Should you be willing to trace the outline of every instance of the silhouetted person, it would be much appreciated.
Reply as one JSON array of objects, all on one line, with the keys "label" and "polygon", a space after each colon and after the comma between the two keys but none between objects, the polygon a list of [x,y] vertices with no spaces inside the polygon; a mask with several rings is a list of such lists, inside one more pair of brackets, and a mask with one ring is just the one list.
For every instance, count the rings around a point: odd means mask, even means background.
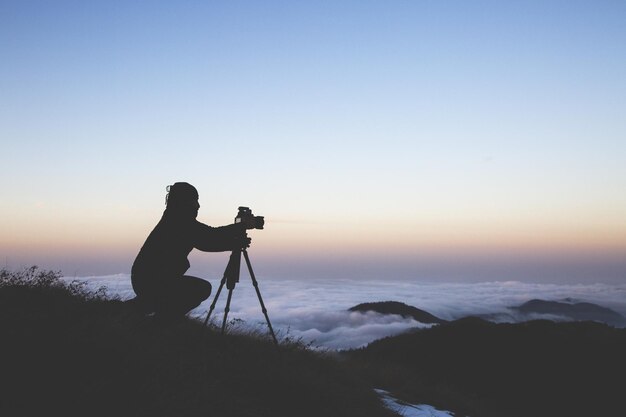
[{"label": "silhouetted person", "polygon": [[134,301],[145,311],[155,312],[157,318],[170,319],[181,318],[187,313],[209,297],[212,288],[210,283],[200,278],[184,275],[190,265],[187,257],[193,248],[203,251],[214,252],[235,250],[247,246],[250,242],[245,233],[246,228],[254,227],[245,222],[214,228],[195,220],[199,210],[198,193],[194,186],[184,182],[179,182],[167,187],[166,208],[161,219],[146,240],[133,264],[131,274],[132,285],[137,297]]}]

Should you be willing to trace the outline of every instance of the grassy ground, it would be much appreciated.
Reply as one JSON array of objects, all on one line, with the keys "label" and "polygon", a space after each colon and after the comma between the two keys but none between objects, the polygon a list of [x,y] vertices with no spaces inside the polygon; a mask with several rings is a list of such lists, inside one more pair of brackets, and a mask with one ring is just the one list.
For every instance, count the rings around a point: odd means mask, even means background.
[{"label": "grassy ground", "polygon": [[176,324],[164,325],[133,311],[120,301],[107,299],[100,293],[90,293],[79,285],[67,285],[59,281],[59,274],[32,268],[21,271],[0,270],[0,416],[76,415],[87,416],[239,416],[362,416],[390,416],[368,384],[352,372],[347,365],[308,350],[301,343],[284,341],[278,349],[271,341],[250,335],[221,335],[191,320]]}]

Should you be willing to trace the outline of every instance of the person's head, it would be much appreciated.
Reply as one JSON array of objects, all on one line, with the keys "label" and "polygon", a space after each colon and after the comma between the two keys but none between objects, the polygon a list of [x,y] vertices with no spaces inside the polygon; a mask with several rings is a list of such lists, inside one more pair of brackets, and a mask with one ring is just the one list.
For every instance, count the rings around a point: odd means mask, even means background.
[{"label": "person's head", "polygon": [[184,182],[177,182],[166,188],[167,192],[166,199],[166,204],[168,212],[174,212],[186,216],[191,216],[196,217],[200,206],[198,200],[199,195],[195,187],[188,183]]}]

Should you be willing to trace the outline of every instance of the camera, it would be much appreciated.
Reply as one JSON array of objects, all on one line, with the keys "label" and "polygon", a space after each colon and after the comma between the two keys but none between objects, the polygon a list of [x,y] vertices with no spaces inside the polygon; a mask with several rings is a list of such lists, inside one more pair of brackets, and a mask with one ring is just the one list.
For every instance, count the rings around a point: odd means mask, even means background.
[{"label": "camera", "polygon": [[238,213],[235,219],[235,223],[241,223],[244,219],[247,220],[251,219],[253,225],[255,229],[263,229],[264,223],[264,216],[254,216],[250,208],[241,206],[238,209]]}]

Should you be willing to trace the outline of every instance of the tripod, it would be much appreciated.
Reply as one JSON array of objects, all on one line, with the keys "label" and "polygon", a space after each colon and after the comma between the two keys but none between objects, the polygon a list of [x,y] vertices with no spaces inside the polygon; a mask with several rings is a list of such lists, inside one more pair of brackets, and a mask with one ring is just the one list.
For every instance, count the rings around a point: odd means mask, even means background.
[{"label": "tripod", "polygon": [[224,333],[227,321],[233,291],[237,282],[239,282],[241,256],[243,252],[245,261],[262,310],[266,320],[271,335],[275,344],[279,344],[274,332],[265,306],[251,264],[246,248],[233,250],[231,254],[222,279],[213,301],[211,305],[203,325],[206,326],[215,307],[220,294],[225,284],[229,290],[221,329],[222,334]]}]

